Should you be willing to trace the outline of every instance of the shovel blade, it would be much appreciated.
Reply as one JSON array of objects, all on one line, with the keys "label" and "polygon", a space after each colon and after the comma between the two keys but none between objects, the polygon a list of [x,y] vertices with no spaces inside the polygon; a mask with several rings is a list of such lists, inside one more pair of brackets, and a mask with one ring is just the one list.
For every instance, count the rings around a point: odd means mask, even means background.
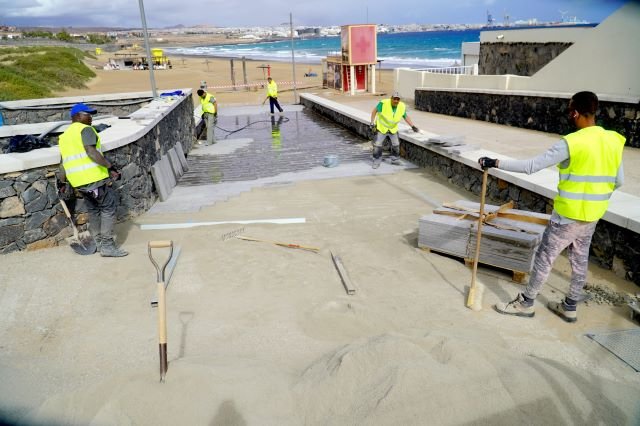
[{"label": "shovel blade", "polygon": [[78,239],[72,238],[69,242],[71,247],[77,254],[82,255],[90,255],[94,254],[97,250],[97,246],[94,239],[90,237],[86,237],[82,238],[76,238]]}]

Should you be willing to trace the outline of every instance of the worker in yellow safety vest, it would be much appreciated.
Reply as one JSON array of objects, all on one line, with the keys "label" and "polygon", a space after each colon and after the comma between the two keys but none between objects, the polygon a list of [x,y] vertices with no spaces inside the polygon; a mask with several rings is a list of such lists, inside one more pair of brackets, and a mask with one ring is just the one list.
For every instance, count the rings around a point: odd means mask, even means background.
[{"label": "worker in yellow safety vest", "polygon": [[400,96],[398,92],[394,92],[390,99],[380,101],[371,113],[371,129],[376,131],[376,136],[373,149],[373,163],[372,167],[375,169],[379,167],[381,162],[383,143],[388,136],[391,143],[391,163],[395,165],[400,165],[399,154],[398,125],[402,118],[409,124],[414,132],[420,132],[406,113],[406,105],[400,100]]},{"label": "worker in yellow safety vest", "polygon": [[274,115],[274,107],[276,107],[279,112],[283,112],[283,107],[282,109],[278,101],[278,88],[276,82],[271,78],[273,77],[268,77],[267,92],[266,98],[263,102],[263,105],[268,99],[270,103],[270,114]]},{"label": "worker in yellow safety vest", "polygon": [[217,117],[217,102],[214,96],[202,89],[196,90],[200,100],[202,111],[201,115],[205,124],[206,130],[206,144],[210,145],[215,143],[214,130]]},{"label": "worker in yellow safety vest", "polygon": [[586,280],[590,244],[599,219],[606,213],[611,195],[624,181],[622,157],[626,138],[614,131],[608,131],[597,125],[595,120],[598,107],[598,98],[593,92],[583,91],[573,95],[568,105],[569,119],[578,130],[566,136],[544,153],[530,160],[495,159],[484,157],[477,160],[483,169],[493,167],[509,171],[530,174],[558,163],[559,181],[550,222],[544,233],[534,261],[534,265],[527,288],[511,302],[498,304],[494,307],[499,313],[527,317],[534,317],[534,301],[548,277],[554,260],[567,247],[572,271],[569,292],[561,302],[548,302],[548,308],[567,322],[575,322],[577,318],[577,304],[585,298],[583,291]]},{"label": "worker in yellow safety vest", "polygon": [[78,103],[71,108],[70,114],[72,122],[66,131],[59,136],[59,147],[61,155],[61,164],[58,178],[60,182],[59,189],[59,196],[64,199],[70,195],[71,189],[66,186],[66,181],[83,195],[83,200],[89,215],[89,231],[102,257],[123,257],[129,253],[116,246],[113,231],[116,215],[117,197],[112,186],[112,180],[119,180],[120,174],[110,161],[106,159],[102,153],[100,137],[92,125],[92,116],[97,111],[84,103]]}]

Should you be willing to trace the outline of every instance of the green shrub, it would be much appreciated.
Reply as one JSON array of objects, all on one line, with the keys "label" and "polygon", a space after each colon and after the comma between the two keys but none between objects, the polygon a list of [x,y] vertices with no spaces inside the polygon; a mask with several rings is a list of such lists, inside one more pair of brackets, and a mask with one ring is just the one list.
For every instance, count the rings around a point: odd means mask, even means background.
[{"label": "green shrub", "polygon": [[51,47],[22,47],[20,48],[6,48],[0,49],[0,101],[40,98],[52,96],[52,91],[60,91],[67,87],[82,88],[88,80],[95,76],[94,72],[84,64],[83,60],[86,55],[83,51],[73,48]]}]

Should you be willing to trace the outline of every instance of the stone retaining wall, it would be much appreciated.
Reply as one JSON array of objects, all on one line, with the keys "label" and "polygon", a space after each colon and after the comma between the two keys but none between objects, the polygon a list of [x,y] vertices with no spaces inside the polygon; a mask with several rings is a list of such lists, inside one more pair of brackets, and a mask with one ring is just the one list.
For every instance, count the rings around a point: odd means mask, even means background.
[{"label": "stone retaining wall", "polygon": [[[599,221],[591,246],[590,259],[606,269],[613,269],[617,275],[640,285],[640,235],[605,221]],[[481,188],[482,172],[450,158],[401,139],[401,156],[414,164],[427,168],[433,173],[446,179],[451,183],[479,196]],[[519,209],[550,214],[553,206],[552,200],[503,180],[489,176],[487,198],[495,204],[499,204],[513,200]],[[364,123],[335,111],[302,98],[301,103],[312,110],[337,122],[363,137],[368,137],[369,127]]]},{"label": "stone retaining wall", "polygon": [[[505,94],[450,91],[442,90],[416,89],[415,94],[415,106],[417,110],[478,120],[558,134],[567,134],[576,130],[569,121],[567,111],[568,99],[548,97]],[[640,148],[640,105],[620,102],[601,101],[599,111],[596,119],[597,123],[607,129],[615,130],[627,137],[627,146]]]},{"label": "stone retaining wall", "polygon": [[[53,246],[69,235],[68,223],[60,206],[55,188],[55,173],[58,165],[53,165],[19,172],[0,174],[0,254],[27,249],[27,250]],[[182,144],[184,152],[189,152],[193,143],[193,103],[191,96],[187,96],[147,133],[137,141],[105,153],[106,158],[123,172],[121,179],[114,183],[117,195],[117,220],[122,221],[147,211],[157,201],[157,195],[150,172],[151,166],[178,143]],[[76,219],[82,230],[86,225],[87,215],[82,199],[76,203]]]},{"label": "stone retaining wall", "polygon": [[509,74],[523,76],[531,76],[542,68],[566,49],[573,43],[557,42],[535,43],[530,42],[488,43],[482,42],[480,46],[479,60],[478,67],[480,75],[502,75]]}]

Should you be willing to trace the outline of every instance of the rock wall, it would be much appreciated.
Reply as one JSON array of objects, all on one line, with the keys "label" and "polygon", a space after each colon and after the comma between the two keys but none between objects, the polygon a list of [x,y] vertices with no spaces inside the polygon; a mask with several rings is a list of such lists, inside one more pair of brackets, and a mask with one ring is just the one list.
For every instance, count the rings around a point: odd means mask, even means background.
[{"label": "rock wall", "polygon": [[[576,131],[567,115],[568,99],[547,97],[504,94],[449,91],[422,89],[416,89],[415,94],[415,106],[417,110],[478,120],[558,134],[566,134]],[[597,123],[605,128],[618,131],[627,138],[627,146],[640,148],[640,105],[620,102],[601,101],[599,111],[596,118]]]},{"label": "rock wall", "polygon": [[502,43],[481,43],[480,48],[478,68],[481,75],[500,75],[509,74],[523,76],[531,76],[547,64],[566,49],[573,43],[557,42],[538,43],[514,42]]},{"label": "rock wall", "polygon": [[[70,228],[59,203],[55,187],[55,172],[59,166],[50,166],[0,175],[0,254],[21,250],[28,250],[57,245],[61,240],[70,235]],[[182,144],[184,152],[189,152],[193,143],[193,103],[190,95],[189,95],[154,127],[137,141],[105,153],[106,158],[122,172],[121,179],[114,183],[118,199],[117,216],[119,222],[139,215],[149,209],[157,199],[157,195],[150,172],[151,166],[178,143]],[[87,214],[82,200],[78,200],[69,207],[74,207],[76,220],[82,230],[86,227]]]},{"label": "rock wall", "polygon": [[[590,250],[590,260],[607,269],[613,269],[618,275],[640,286],[640,235],[605,221],[599,221]],[[415,164],[429,169],[433,174],[438,175],[455,185],[463,188],[479,196],[481,191],[482,173],[450,158],[401,139],[401,156]],[[519,209],[550,214],[553,207],[553,200],[547,198],[503,180],[489,176],[487,191],[487,201],[499,204],[513,200]],[[312,110],[333,120],[363,137],[368,137],[369,125],[303,98],[301,103]]]}]

